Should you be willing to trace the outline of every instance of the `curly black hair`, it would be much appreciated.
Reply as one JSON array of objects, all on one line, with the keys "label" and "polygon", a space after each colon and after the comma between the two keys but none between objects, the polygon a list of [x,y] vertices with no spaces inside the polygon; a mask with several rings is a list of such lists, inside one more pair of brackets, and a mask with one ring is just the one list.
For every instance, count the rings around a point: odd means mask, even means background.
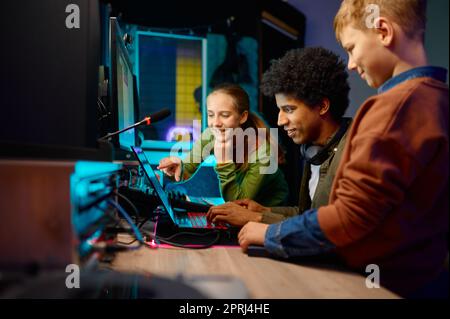
[{"label": "curly black hair", "polygon": [[300,100],[308,106],[313,107],[319,105],[325,97],[330,101],[330,111],[334,120],[338,121],[341,119],[349,105],[349,100],[348,96],[350,89],[348,82],[348,75],[344,62],[335,54],[329,50],[319,47],[310,47],[312,48],[296,49],[290,50],[280,59],[271,61],[271,67],[264,73],[260,87],[263,94],[272,97],[276,94],[284,94]]}]

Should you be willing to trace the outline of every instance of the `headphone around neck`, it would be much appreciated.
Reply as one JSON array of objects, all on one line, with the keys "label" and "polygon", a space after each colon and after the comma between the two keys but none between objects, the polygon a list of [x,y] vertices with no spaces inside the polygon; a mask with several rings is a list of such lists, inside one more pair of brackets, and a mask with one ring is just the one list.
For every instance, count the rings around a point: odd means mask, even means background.
[{"label": "headphone around neck", "polygon": [[320,165],[328,159],[332,152],[334,152],[334,148],[338,145],[341,139],[347,130],[351,122],[351,118],[343,118],[340,126],[338,130],[331,139],[325,146],[320,146],[309,144],[302,144],[300,148],[301,155],[305,160],[309,164],[316,165]]}]

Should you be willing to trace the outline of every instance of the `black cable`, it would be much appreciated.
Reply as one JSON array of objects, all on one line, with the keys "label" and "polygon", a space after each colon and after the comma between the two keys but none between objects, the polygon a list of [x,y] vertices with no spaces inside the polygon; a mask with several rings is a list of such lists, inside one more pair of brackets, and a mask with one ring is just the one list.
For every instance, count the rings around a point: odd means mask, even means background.
[{"label": "black cable", "polygon": [[138,223],[138,229],[142,230],[141,229],[150,218],[151,217],[147,217],[145,218],[144,219],[139,225]]},{"label": "black cable", "polygon": [[218,232],[214,230],[210,232],[201,233],[187,232],[179,232],[172,235],[168,237],[161,237],[166,240],[170,240],[178,236],[183,235],[187,235],[203,237],[206,236],[213,234],[217,234]]},{"label": "black cable", "polygon": [[136,238],[134,239],[133,240],[129,242],[124,242],[118,241],[115,243],[125,245],[130,245],[136,242],[137,240]]},{"label": "black cable", "polygon": [[99,197],[92,202],[83,206],[80,206],[78,210],[81,212],[82,212],[91,208],[95,206],[100,208],[99,205],[100,203],[104,201],[111,196],[114,192],[115,191],[111,191]]},{"label": "black cable", "polygon": [[142,235],[140,231],[131,219],[131,218],[128,214],[121,206],[121,205],[110,199],[108,199],[108,203],[116,208],[122,215],[126,220],[131,227],[131,229],[139,242],[141,244],[145,242]]},{"label": "black cable", "polygon": [[[159,236],[156,237],[157,240],[161,242],[172,246],[189,249],[204,249],[209,248],[218,242],[220,238],[220,232],[216,232],[216,236],[214,240],[208,244],[196,246],[192,246],[176,243]],[[179,234],[174,234],[173,236],[169,237],[169,239],[174,236],[182,233],[177,233]],[[203,234],[189,233],[191,234],[200,235],[205,235]],[[210,234],[212,233],[207,233]]]},{"label": "black cable", "polygon": [[[143,230],[141,229],[144,224],[150,219],[148,218],[146,218],[141,224],[137,225],[137,227],[141,232],[143,234],[148,237],[152,238],[154,237],[152,233],[146,230]],[[129,242],[125,242],[117,241],[117,243],[125,245],[130,245],[137,241],[137,239],[136,238]]]},{"label": "black cable", "polygon": [[114,191],[114,195],[115,194],[123,199],[128,203],[135,213],[137,217],[141,217],[140,216],[139,212],[137,208],[127,197],[122,194],[121,195],[118,191]]},{"label": "black cable", "polygon": [[191,246],[177,243],[169,241],[164,240],[159,237],[156,238],[161,242],[172,246],[177,247],[188,249],[206,249],[211,247],[219,241],[220,235],[218,234],[216,238],[212,242],[205,245]]},{"label": "black cable", "polygon": [[[131,229],[136,238],[129,242],[124,242],[118,241],[114,244],[110,244],[104,243],[105,246],[97,245],[94,249],[103,251],[111,253],[116,252],[127,250],[134,250],[138,249],[143,246],[150,248],[154,248],[143,240],[138,239],[143,236],[139,233],[139,229],[132,222],[130,217],[123,209],[120,205],[111,199],[107,199],[106,202],[111,205],[119,211],[125,218],[131,227]],[[139,246],[133,247],[126,247],[132,244],[137,241]],[[98,202],[94,205],[98,208],[102,209],[104,208],[99,207]],[[119,219],[114,227],[115,228],[121,220]],[[112,216],[107,216],[114,220],[116,219]],[[143,221],[145,223],[149,218]],[[122,194],[118,194],[119,196]]]},{"label": "black cable", "polygon": [[[172,235],[167,238],[156,236],[155,240],[156,239],[161,242],[169,245],[182,248],[193,249],[204,249],[208,248],[212,246],[218,242],[220,238],[220,232],[213,230],[214,231],[204,233],[182,232],[176,233]],[[187,235],[203,237],[216,233],[216,236],[213,241],[205,245],[194,246],[190,246],[170,241],[172,239],[182,235]],[[139,242],[139,246],[143,245],[149,248],[155,248],[142,240],[137,239],[140,237],[138,233],[143,225],[147,222],[149,218],[147,218],[137,227],[132,223],[130,218],[120,206],[119,204],[109,199],[107,203],[111,204],[121,212],[127,220],[134,231],[135,239],[129,242],[116,242],[119,244],[126,245],[130,245],[137,241]],[[137,212],[137,210],[133,203],[127,198],[123,195],[117,192],[113,192],[122,198],[129,203],[132,208]],[[116,248],[120,247],[112,247],[112,249]]]}]

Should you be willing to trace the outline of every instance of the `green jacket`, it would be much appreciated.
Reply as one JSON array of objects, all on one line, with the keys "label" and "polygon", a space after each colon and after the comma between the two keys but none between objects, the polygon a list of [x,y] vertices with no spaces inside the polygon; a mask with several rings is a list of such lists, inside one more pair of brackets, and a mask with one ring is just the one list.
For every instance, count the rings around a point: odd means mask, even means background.
[{"label": "green jacket", "polygon": [[[279,168],[272,174],[261,174],[260,169],[267,167],[270,159],[269,152],[260,152],[260,154],[256,151],[249,155],[249,161],[247,170],[237,169],[236,164],[232,162],[220,164],[216,165],[215,170],[218,176],[220,182],[222,194],[225,201],[230,201],[238,199],[250,198],[266,206],[276,206],[285,204],[288,194],[288,187],[283,174]],[[214,137],[207,139],[200,139],[195,143],[191,152],[187,154],[182,166],[182,179],[187,179],[195,172],[204,158],[209,155],[214,153],[213,143]]]},{"label": "green jacket", "polygon": [[342,137],[334,151],[330,154],[329,158],[324,161],[320,167],[318,184],[312,200],[310,199],[309,190],[309,180],[311,175],[310,164],[305,163],[299,192],[299,202],[298,206],[292,207],[271,207],[271,212],[263,213],[262,220],[263,223],[271,224],[280,222],[290,217],[298,215],[311,208],[317,208],[328,204],[331,189],[336,172],[339,165],[342,154],[346,141],[348,131],[351,125],[349,125],[346,132]]}]

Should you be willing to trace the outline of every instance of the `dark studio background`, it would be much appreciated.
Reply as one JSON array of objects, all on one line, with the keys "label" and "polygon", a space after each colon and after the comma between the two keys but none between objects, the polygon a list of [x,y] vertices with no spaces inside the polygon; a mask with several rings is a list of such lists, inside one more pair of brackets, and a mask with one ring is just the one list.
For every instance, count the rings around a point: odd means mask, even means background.
[{"label": "dark studio background", "polygon": [[[204,36],[208,33],[222,34],[227,37],[252,37],[258,42],[258,83],[254,83],[259,92],[259,80],[272,59],[278,58],[291,48],[304,47],[305,16],[289,4],[280,0],[212,1],[101,1],[98,7],[95,1],[82,0],[69,2],[53,0],[37,1],[24,0],[15,2],[2,2],[2,29],[7,31],[0,59],[2,71],[1,89],[0,157],[48,158],[53,159],[94,159],[107,160],[109,155],[96,141],[102,134],[98,119],[97,105],[98,85],[98,65],[105,65],[105,26],[101,19],[105,14],[118,17],[121,22],[177,33]],[[287,152],[286,163],[282,168],[292,189],[296,189],[300,179],[299,154],[297,148],[281,130],[278,138]],[[271,127],[276,127],[277,109],[273,99],[266,98],[258,94],[257,109]],[[70,2],[80,6],[81,29],[68,29],[63,27],[67,14],[64,9]],[[294,34],[289,36],[264,22],[270,21]],[[229,67],[231,72],[239,71],[239,62]],[[297,203],[297,194],[291,194],[290,203]]]}]

